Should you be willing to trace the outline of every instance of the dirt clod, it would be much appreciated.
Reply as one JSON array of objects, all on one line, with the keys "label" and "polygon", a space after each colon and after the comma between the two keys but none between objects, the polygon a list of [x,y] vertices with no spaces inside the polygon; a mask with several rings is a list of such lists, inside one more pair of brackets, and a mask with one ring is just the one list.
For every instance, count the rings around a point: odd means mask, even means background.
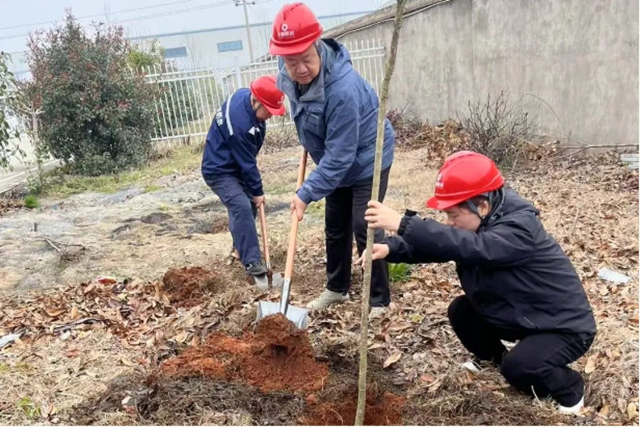
[{"label": "dirt clod", "polygon": [[328,375],[328,369],[325,363],[316,361],[306,332],[297,328],[283,316],[279,314],[263,319],[254,332],[247,332],[240,340],[220,333],[211,334],[203,345],[189,348],[178,357],[171,359],[164,363],[162,370],[165,375],[183,377],[201,376],[238,382],[254,386],[264,392],[277,391],[313,391],[321,389]]},{"label": "dirt clod", "polygon": [[164,289],[170,297],[171,302],[183,307],[191,307],[201,303],[203,298],[206,293],[215,293],[219,290],[222,279],[215,273],[204,269],[200,267],[185,267],[177,269],[171,269],[166,272],[163,278]]}]

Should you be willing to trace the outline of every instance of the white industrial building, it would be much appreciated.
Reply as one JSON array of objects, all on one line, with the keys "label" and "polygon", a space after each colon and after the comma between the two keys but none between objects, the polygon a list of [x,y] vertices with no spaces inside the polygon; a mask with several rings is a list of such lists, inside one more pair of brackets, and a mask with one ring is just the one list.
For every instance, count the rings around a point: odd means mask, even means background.
[{"label": "white industrial building", "polygon": [[[165,51],[165,58],[173,61],[182,68],[202,67],[223,68],[246,65],[251,62],[246,26],[242,25],[187,31],[129,37],[132,42],[142,42],[157,39]],[[250,23],[251,44],[254,60],[268,53],[268,44],[271,33],[272,22]],[[365,15],[370,12],[355,12],[318,17],[325,30],[329,29]]]},{"label": "white industrial building", "polygon": [[[251,62],[246,26],[242,25],[147,35],[129,35],[128,39],[134,43],[142,43],[156,39],[165,50],[165,59],[172,60],[179,68],[225,68],[245,65]],[[249,28],[251,36],[253,55],[256,59],[267,54],[272,22],[267,22],[250,24]],[[365,15],[370,11],[364,11],[322,16],[318,17],[324,29],[329,29]],[[29,74],[25,52],[10,52],[11,60],[9,67],[10,71],[19,79],[28,78]]]}]

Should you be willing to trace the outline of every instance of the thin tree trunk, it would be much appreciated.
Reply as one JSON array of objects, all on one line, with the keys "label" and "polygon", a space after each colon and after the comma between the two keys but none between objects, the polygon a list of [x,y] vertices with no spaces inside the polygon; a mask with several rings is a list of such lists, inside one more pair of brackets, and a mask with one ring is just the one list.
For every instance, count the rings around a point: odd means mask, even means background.
[{"label": "thin tree trunk", "polygon": [[[406,0],[397,0],[396,15],[390,49],[385,66],[385,73],[379,99],[379,105],[373,181],[371,200],[378,200],[380,184],[384,139],[384,126],[386,114],[386,107],[390,81],[395,67],[397,47],[401,28],[404,9]],[[355,422],[356,426],[363,426],[366,405],[367,377],[368,322],[372,264],[372,252],[374,241],[375,229],[368,228],[367,234],[366,258],[361,308],[361,325],[359,373],[358,390],[358,402]]]}]

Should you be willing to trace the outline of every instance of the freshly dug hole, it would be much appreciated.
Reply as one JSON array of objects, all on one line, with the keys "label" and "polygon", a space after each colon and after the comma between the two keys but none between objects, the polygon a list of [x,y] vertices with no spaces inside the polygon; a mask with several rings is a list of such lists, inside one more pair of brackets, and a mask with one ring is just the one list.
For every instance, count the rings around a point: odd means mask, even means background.
[{"label": "freshly dug hole", "polygon": [[[309,395],[306,399],[307,409],[306,414],[302,419],[303,424],[308,425],[354,425],[357,407],[357,390],[342,395],[336,396],[332,402],[320,402],[315,395]],[[364,425],[402,425],[402,412],[406,398],[387,392],[369,390],[367,396]]]},{"label": "freshly dug hole", "polygon": [[278,391],[315,391],[322,388],[328,375],[327,364],[316,361],[306,332],[297,328],[280,313],[263,319],[258,325],[255,332],[246,332],[240,340],[220,333],[211,334],[202,345],[189,348],[179,356],[165,362],[160,370],[163,374],[172,377],[207,377],[213,379],[232,381],[254,386],[265,392]]},{"label": "freshly dug hole", "polygon": [[171,302],[179,306],[188,308],[202,303],[202,299],[206,293],[216,293],[221,287],[221,281],[224,280],[215,273],[204,269],[200,267],[184,267],[167,270],[163,278],[164,289],[169,296]]}]

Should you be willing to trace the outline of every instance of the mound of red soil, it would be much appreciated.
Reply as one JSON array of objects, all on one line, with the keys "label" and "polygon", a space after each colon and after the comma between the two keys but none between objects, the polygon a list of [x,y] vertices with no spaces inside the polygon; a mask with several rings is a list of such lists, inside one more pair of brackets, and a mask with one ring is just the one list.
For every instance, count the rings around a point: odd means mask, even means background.
[{"label": "mound of red soil", "polygon": [[[307,413],[302,420],[303,424],[308,425],[354,425],[357,407],[357,390],[352,393],[345,396],[337,396],[333,402],[319,402],[315,395],[308,396],[306,400],[307,406]],[[404,397],[398,396],[388,392],[380,393],[372,393],[371,391],[367,393],[367,402],[365,412],[364,425],[402,425],[402,412],[405,401]]]},{"label": "mound of red soil", "polygon": [[164,274],[163,281],[164,289],[167,293],[172,303],[184,307],[191,307],[201,303],[206,293],[216,293],[220,287],[221,278],[213,272],[204,269],[200,267],[184,267],[169,270]]},{"label": "mound of red soil", "polygon": [[327,364],[316,361],[306,332],[297,328],[281,314],[266,317],[260,322],[254,332],[247,332],[240,340],[218,333],[211,334],[204,344],[187,349],[179,356],[164,362],[162,369],[163,374],[170,376],[203,376],[248,384],[256,387],[265,392],[280,390],[295,391],[315,391],[321,389],[328,375]]}]

